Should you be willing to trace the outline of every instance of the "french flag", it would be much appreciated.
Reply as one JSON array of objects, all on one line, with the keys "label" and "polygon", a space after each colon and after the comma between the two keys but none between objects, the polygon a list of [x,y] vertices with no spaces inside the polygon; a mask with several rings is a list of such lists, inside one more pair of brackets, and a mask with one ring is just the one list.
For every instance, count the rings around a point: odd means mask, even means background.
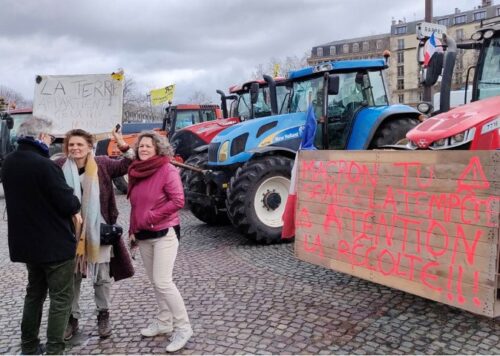
[{"label": "french flag", "polygon": [[424,64],[423,62],[424,67],[428,67],[428,66],[433,54],[437,52],[442,52],[443,50],[441,41],[435,37],[435,33],[433,32],[430,37],[427,41],[424,46]]},{"label": "french flag", "polygon": [[282,239],[289,239],[295,237],[295,214],[297,195],[298,163],[298,158],[300,150],[315,150],[314,141],[317,124],[313,106],[311,104],[308,108],[301,144],[298,152],[297,152],[291,174],[291,179],[289,192],[282,218],[283,223],[282,234]]}]

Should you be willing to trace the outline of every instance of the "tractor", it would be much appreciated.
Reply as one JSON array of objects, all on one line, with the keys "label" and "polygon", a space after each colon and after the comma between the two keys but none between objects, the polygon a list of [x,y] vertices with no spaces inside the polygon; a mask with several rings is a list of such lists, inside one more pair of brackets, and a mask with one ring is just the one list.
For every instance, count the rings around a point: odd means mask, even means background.
[{"label": "tractor", "polygon": [[[250,122],[259,117],[276,115],[287,109],[285,103],[289,94],[289,89],[286,85],[287,81],[283,78],[275,78],[265,75],[263,80],[255,80],[229,88],[231,96],[225,96],[221,90],[216,91],[221,95],[221,107],[224,114],[233,116],[225,122],[220,121],[207,125],[202,124],[192,126],[180,131],[172,137],[171,142],[177,153],[180,147],[188,146],[193,154],[184,162],[191,167],[199,167],[198,171],[187,167],[180,172],[186,194],[205,190],[205,182],[201,170],[206,170],[208,161],[208,143],[221,132],[228,130],[234,125],[240,122]],[[226,212],[213,209],[207,210],[194,199],[186,199],[191,211],[197,218],[209,224],[227,224],[229,221]],[[226,102],[229,97],[233,101],[228,111]],[[182,137],[182,145],[179,142]]]},{"label": "tractor", "polygon": [[[433,75],[426,75],[423,85],[430,86],[435,83],[442,71],[440,111],[436,115],[432,116],[406,134],[408,139],[407,149],[424,149],[439,150],[450,149],[483,150],[496,150],[500,148],[500,16],[490,19],[482,20],[479,30],[472,35],[471,41],[455,45],[453,39],[447,37],[447,47],[444,53],[434,53],[429,64],[428,73],[437,73]],[[467,74],[466,89],[468,84],[471,69],[475,67],[474,75],[472,84],[471,103],[462,105],[449,111],[450,86],[457,48],[479,50],[478,62],[475,66],[468,69]],[[467,102],[467,88],[463,99]],[[444,55],[444,60],[438,57]]]},{"label": "tractor", "polygon": [[[386,59],[357,60],[330,62],[290,72],[288,76],[288,86],[291,90],[286,100],[287,114],[259,118],[238,124],[223,131],[213,139],[208,148],[208,162],[203,173],[198,173],[198,181],[205,182],[186,191],[186,197],[194,216],[226,215],[234,226],[252,240],[268,244],[281,242],[282,216],[289,189],[292,165],[301,141],[308,107],[312,104],[317,120],[317,134],[314,142],[318,149],[374,149],[400,143],[408,131],[419,123],[421,113],[406,105],[389,105],[384,73],[388,63]],[[200,218],[209,224],[213,221]]]}]

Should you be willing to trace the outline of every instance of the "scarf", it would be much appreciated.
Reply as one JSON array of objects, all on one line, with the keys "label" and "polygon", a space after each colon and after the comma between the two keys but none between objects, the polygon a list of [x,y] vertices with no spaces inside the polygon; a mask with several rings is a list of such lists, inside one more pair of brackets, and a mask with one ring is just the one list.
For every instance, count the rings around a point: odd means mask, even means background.
[{"label": "scarf", "polygon": [[152,175],[161,167],[166,164],[170,161],[169,157],[165,156],[159,156],[157,155],[143,161],[139,160],[134,160],[129,167],[128,172],[129,181],[128,185],[128,189],[127,198],[130,198],[130,193],[133,188],[139,181],[148,177]]},{"label": "scarf", "polygon": [[95,279],[97,278],[97,269],[99,257],[100,243],[100,224],[101,220],[99,191],[98,170],[97,164],[92,153],[90,153],[87,158],[83,180],[81,184],[77,166],[74,160],[68,157],[62,168],[67,184],[74,189],[74,193],[79,199],[81,203],[81,212],[83,223],[81,230],[77,229],[77,237],[78,241],[76,255],[76,271],[80,271],[83,274],[88,274]]}]

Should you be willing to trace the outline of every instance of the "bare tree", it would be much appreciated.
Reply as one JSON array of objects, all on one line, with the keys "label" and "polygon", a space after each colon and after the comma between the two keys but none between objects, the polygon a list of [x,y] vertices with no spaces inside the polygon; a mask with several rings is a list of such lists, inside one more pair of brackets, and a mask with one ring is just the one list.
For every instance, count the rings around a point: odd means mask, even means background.
[{"label": "bare tree", "polygon": [[160,120],[162,116],[163,108],[153,108],[150,102],[149,95],[139,92],[137,89],[136,83],[133,78],[127,78],[124,83],[123,100],[123,117],[124,121],[156,121]]},{"label": "bare tree", "polygon": [[288,56],[282,59],[277,58],[273,57],[265,64],[260,64],[256,66],[255,70],[252,75],[252,78],[257,79],[261,79],[264,74],[273,75],[277,65],[279,69],[278,76],[286,76],[290,70],[295,70],[307,66],[307,60],[308,54],[304,53],[300,59],[297,55],[292,56]]},{"label": "bare tree", "polygon": [[210,104],[211,102],[211,100],[208,95],[204,92],[200,90],[197,90],[193,92],[193,94],[189,97],[188,101],[189,103],[198,104]]},{"label": "bare tree", "polygon": [[2,85],[0,85],[0,97],[4,98],[5,102],[10,105],[15,104],[15,107],[20,108],[24,108],[31,107],[32,105],[32,101],[30,100],[26,100],[21,94],[14,90],[6,86]]}]

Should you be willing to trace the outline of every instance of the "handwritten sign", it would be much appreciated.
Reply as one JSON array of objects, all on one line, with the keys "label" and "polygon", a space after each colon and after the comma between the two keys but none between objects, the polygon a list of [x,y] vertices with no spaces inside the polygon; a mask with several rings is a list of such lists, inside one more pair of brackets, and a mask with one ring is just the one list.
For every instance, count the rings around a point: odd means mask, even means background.
[{"label": "handwritten sign", "polygon": [[36,80],[33,110],[33,115],[39,117],[52,120],[54,127],[54,134],[61,135],[72,129],[78,128],[86,130],[92,133],[98,133],[109,132],[114,125],[122,122],[123,96],[123,76],[116,77],[111,74],[94,74],[92,75],[69,75],[65,76],[53,75],[37,76]]},{"label": "handwritten sign", "polygon": [[477,313],[493,317],[500,315],[500,301],[497,297],[499,273],[500,151],[399,152],[377,151],[350,152],[340,151],[305,151],[300,153],[295,251],[300,259]]}]

